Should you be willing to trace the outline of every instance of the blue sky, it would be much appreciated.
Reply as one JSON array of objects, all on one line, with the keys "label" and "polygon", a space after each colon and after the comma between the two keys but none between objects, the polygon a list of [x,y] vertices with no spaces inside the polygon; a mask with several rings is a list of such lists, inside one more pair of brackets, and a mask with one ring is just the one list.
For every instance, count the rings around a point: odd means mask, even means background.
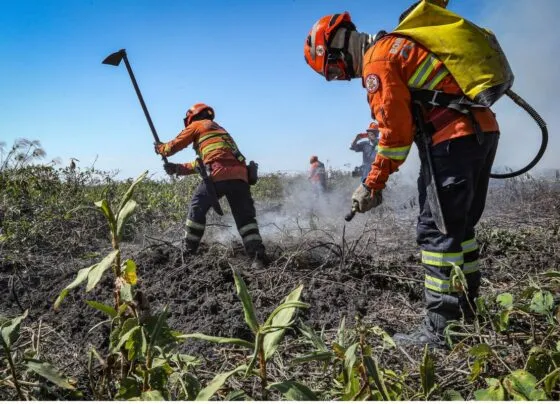
[{"label": "blue sky", "polygon": [[[350,12],[359,30],[373,33],[394,28],[397,17],[413,0],[357,0],[353,1],[285,0],[281,1],[75,0],[41,1],[19,0],[0,0],[0,53],[0,139],[10,146],[15,138],[38,139],[50,158],[60,157],[65,165],[70,157],[79,158],[81,167],[94,164],[98,169],[119,169],[122,177],[133,177],[146,169],[157,175],[162,174],[161,161],[153,152],[151,134],[124,66],[116,68],[102,65],[101,61],[112,52],[125,48],[155,125],[162,140],[170,140],[181,130],[184,113],[195,102],[206,102],[215,108],[217,121],[232,133],[245,156],[258,161],[263,172],[307,170],[309,155],[315,154],[335,168],[360,164],[360,156],[347,148],[355,134],[365,129],[370,122],[370,113],[360,81],[328,83],[306,66],[303,56],[303,41],[314,22],[324,15],[346,10]],[[514,18],[525,16],[527,5],[543,11],[531,16],[535,23],[526,28],[525,38],[538,37],[541,45],[548,40],[558,42],[557,26],[548,27],[548,39],[539,37],[544,17],[558,14],[560,2],[552,0],[451,0],[451,9],[476,22],[485,23],[499,35],[511,35],[511,42],[502,44],[506,51],[516,52],[516,32],[521,28]],[[194,154],[190,148],[172,157],[170,161],[181,162],[192,160]],[[525,88],[531,90],[527,76],[515,78]],[[534,106],[549,105],[550,101],[539,98]],[[529,61],[514,55],[515,62],[526,65]],[[547,72],[539,73],[537,64],[536,76],[547,77]],[[503,156],[506,164],[512,153]]]}]

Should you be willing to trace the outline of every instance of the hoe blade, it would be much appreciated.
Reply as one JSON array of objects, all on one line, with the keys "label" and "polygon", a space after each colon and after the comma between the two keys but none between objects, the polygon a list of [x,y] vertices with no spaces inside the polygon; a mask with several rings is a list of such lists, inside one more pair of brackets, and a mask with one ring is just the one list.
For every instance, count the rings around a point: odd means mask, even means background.
[{"label": "hoe blade", "polygon": [[113,53],[105,58],[102,63],[102,64],[106,64],[116,66],[118,66],[125,55],[126,53],[125,49],[122,49],[117,52]]}]

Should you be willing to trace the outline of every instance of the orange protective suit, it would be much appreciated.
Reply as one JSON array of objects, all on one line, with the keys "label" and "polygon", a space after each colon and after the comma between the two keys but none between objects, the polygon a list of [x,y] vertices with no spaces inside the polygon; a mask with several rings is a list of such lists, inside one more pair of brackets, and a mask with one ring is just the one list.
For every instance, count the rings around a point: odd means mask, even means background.
[{"label": "orange protective suit", "polygon": [[[204,119],[192,122],[176,136],[176,138],[167,143],[161,145],[160,149],[160,153],[165,156],[170,156],[192,144],[194,149],[202,159],[205,165],[211,166],[211,177],[213,181],[233,180],[237,179],[248,182],[247,175],[247,170],[244,158],[239,151],[234,141],[225,129],[213,121],[208,119]],[[180,164],[178,175],[187,175],[195,173],[196,161],[188,163]]]},{"label": "orange protective suit", "polygon": [[[446,93],[461,95],[462,93],[456,81],[447,71],[442,62],[438,60],[424,47],[403,36],[388,33],[367,50],[364,56],[362,73],[363,85],[368,91],[367,95],[373,118],[378,121],[380,134],[377,155],[364,185],[373,190],[382,190],[389,176],[404,162],[413,142],[416,130],[411,109],[411,93],[409,88],[420,82],[434,90],[440,90]],[[425,112],[425,121],[435,129],[432,139],[434,145],[449,139],[470,135],[475,133],[471,119],[466,115],[448,108],[430,107]],[[489,108],[473,108],[474,116],[482,132],[499,133],[499,128],[493,113]]]}]

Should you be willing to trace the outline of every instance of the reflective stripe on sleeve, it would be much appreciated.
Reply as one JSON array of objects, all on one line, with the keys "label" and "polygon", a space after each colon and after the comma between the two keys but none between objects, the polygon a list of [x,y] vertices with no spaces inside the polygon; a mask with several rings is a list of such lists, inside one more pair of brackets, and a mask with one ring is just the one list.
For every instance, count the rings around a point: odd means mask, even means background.
[{"label": "reflective stripe on sleeve", "polygon": [[378,154],[390,159],[397,160],[405,160],[412,146],[395,147],[391,148],[392,147],[384,147],[378,145],[377,150]]}]

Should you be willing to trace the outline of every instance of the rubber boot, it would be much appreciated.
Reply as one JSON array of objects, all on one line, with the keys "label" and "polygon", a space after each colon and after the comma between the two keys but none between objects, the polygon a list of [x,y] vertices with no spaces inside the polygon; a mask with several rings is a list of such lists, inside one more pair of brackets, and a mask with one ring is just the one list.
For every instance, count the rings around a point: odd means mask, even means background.
[{"label": "rubber boot", "polygon": [[397,333],[393,335],[393,339],[396,344],[402,346],[423,346],[427,345],[431,348],[443,349],[447,348],[443,335],[443,328],[436,329],[432,323],[430,316],[426,316],[424,322],[416,329],[408,333]]},{"label": "rubber boot", "polygon": [[270,262],[266,254],[264,245],[260,242],[253,241],[248,243],[245,247],[246,252],[248,256],[252,261],[251,266],[251,270],[261,270],[265,268]]},{"label": "rubber boot", "polygon": [[184,256],[189,256],[196,255],[198,248],[200,243],[195,241],[191,240],[185,238],[183,241],[184,252]]}]

